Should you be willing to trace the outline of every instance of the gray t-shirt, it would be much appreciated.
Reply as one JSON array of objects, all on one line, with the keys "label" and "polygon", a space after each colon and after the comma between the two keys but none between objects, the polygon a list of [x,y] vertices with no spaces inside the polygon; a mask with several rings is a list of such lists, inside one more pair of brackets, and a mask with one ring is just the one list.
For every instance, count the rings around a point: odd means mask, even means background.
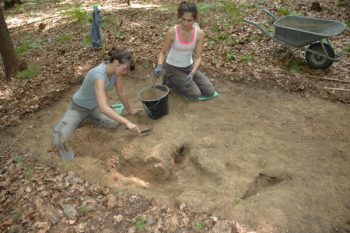
[{"label": "gray t-shirt", "polygon": [[116,81],[116,77],[113,73],[113,75],[111,79],[108,78],[106,68],[106,63],[102,62],[101,64],[88,71],[80,88],[73,96],[73,102],[79,106],[84,108],[91,109],[96,108],[98,105],[95,91],[94,82],[96,80],[103,80],[104,82],[104,87],[106,91],[109,90],[115,85]]}]

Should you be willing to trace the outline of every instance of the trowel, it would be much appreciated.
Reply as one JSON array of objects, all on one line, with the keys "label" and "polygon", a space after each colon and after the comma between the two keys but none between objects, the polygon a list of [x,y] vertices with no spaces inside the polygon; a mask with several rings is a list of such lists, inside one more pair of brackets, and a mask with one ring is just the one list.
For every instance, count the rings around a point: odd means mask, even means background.
[{"label": "trowel", "polygon": [[151,132],[152,128],[144,128],[140,130],[140,135],[147,135]]},{"label": "trowel", "polygon": [[64,145],[64,149],[60,149],[59,152],[61,157],[63,161],[69,161],[74,159],[74,152],[72,151],[67,150],[66,146],[63,144]]}]

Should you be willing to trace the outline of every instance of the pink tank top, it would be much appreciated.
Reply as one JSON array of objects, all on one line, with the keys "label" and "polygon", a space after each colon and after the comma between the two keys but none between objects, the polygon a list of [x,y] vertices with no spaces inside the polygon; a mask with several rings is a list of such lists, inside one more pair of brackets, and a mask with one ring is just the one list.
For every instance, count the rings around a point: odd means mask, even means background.
[{"label": "pink tank top", "polygon": [[166,60],[166,63],[178,67],[187,67],[193,64],[193,60],[192,55],[194,48],[195,50],[197,39],[197,34],[198,26],[194,25],[193,27],[194,29],[191,36],[192,40],[189,42],[184,42],[181,37],[180,29],[180,25],[176,25],[175,27],[174,25],[175,33],[175,41],[172,43],[171,48]]}]

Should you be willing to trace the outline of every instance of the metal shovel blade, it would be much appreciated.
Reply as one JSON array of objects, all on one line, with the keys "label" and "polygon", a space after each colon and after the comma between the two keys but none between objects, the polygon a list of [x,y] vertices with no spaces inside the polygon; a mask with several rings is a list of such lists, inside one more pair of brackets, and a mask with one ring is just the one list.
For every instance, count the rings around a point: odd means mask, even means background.
[{"label": "metal shovel blade", "polygon": [[69,161],[74,159],[74,153],[73,151],[69,151],[62,149],[58,151],[60,152],[59,153],[63,161]]}]

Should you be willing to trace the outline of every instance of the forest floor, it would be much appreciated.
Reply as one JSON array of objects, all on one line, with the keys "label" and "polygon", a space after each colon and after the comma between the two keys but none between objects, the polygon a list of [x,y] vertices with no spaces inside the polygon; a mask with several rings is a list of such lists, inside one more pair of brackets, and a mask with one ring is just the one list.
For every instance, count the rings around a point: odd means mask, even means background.
[{"label": "forest floor", "polygon": [[[266,21],[266,17],[258,12],[264,7],[277,15],[294,14],[332,19],[349,23],[349,8],[338,6],[336,1],[320,1],[323,12],[310,11],[311,4],[301,1],[243,1],[203,2],[198,4],[200,25],[207,34],[202,67],[218,90],[221,96],[209,102],[189,102],[172,92],[169,99],[170,115],[153,122],[143,113],[131,118],[141,126],[153,128],[148,136],[135,136],[121,127],[115,130],[100,129],[90,125],[80,128],[68,143],[69,148],[74,150],[76,157],[73,161],[64,163],[50,148],[50,130],[67,108],[72,95],[83,79],[85,72],[103,59],[111,47],[126,47],[132,51],[137,61],[137,70],[128,76],[126,84],[132,104],[142,107],[137,95],[141,88],[152,84],[152,67],[167,29],[176,23],[176,5],[168,1],[132,1],[131,8],[121,1],[100,1],[105,45],[101,51],[91,51],[89,35],[92,0],[76,6],[79,1],[62,2],[58,1],[28,1],[5,12],[7,24],[19,56],[27,61],[29,69],[10,82],[0,81],[0,136],[1,166],[0,179],[1,231],[10,232],[28,231],[55,232],[113,232],[157,231],[164,232],[245,232],[249,229],[259,232],[349,232],[350,161],[350,121],[349,114],[350,92],[328,91],[324,87],[350,88],[349,29],[332,39],[335,50],[343,58],[326,70],[314,70],[307,66],[302,52],[297,50],[285,59],[280,59],[283,48],[274,44],[251,26],[241,21],[243,17],[259,21]],[[119,102],[114,93],[108,93],[110,103]],[[328,78],[343,80],[335,82]]]}]

